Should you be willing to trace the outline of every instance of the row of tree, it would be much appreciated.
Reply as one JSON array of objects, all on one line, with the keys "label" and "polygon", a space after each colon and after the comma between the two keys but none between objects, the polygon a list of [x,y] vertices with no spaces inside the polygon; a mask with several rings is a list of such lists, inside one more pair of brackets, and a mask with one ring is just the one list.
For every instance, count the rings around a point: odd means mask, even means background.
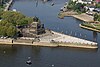
[{"label": "row of tree", "polygon": [[94,21],[99,21],[100,23],[100,14],[96,13],[94,15]]},{"label": "row of tree", "polygon": [[33,19],[29,17],[27,17],[24,15],[18,12],[10,11],[5,11],[7,12],[2,12],[1,15],[2,20],[3,18],[3,22],[4,20],[9,22],[13,24],[14,26],[18,25],[16,26],[23,26],[29,24],[33,21]]},{"label": "row of tree", "polygon": [[0,17],[2,21],[0,21],[0,36],[7,36],[13,37],[18,34],[16,34],[17,32],[17,27],[20,26],[25,26],[33,22],[33,18],[24,16],[24,15],[18,12],[10,11],[5,11],[0,13]]},{"label": "row of tree", "polygon": [[86,6],[86,4],[78,3],[75,2],[77,1],[73,2],[72,0],[70,0],[68,4],[67,9],[76,11],[76,12],[80,13],[81,12],[85,12],[85,10],[84,6]]},{"label": "row of tree", "polygon": [[1,21],[0,24],[0,35],[3,36],[8,36],[12,37],[16,35],[17,30],[15,26],[14,26],[10,23],[6,21]]},{"label": "row of tree", "polygon": [[96,6],[96,8],[100,8],[100,3],[97,3]]}]

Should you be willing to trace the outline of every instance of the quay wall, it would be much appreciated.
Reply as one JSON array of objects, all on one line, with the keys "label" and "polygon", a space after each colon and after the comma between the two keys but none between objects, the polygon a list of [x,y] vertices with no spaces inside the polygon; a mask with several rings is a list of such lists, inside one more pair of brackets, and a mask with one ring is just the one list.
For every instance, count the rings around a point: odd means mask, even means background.
[{"label": "quay wall", "polygon": [[[11,39],[0,39],[0,44],[5,45],[27,45],[38,46],[51,47],[71,47],[84,48],[95,49],[99,48],[98,47],[97,43],[93,43],[89,44],[90,43],[85,43],[71,42],[32,42],[32,40],[30,39],[22,39],[24,40],[20,39],[15,40]],[[59,34],[61,35],[62,35],[64,34]],[[58,34],[60,33],[56,33]],[[12,40],[13,40],[13,41],[12,42]]]},{"label": "quay wall", "polygon": [[2,43],[0,40],[0,44],[7,45],[27,45],[36,46],[49,47],[70,47],[83,48],[93,49],[97,49],[99,47],[97,45],[91,46],[92,45],[79,44],[76,45],[75,43],[56,43],[42,42],[34,42],[32,45],[32,43],[18,42],[13,42],[13,43],[9,41],[10,42],[6,42],[2,41]]}]

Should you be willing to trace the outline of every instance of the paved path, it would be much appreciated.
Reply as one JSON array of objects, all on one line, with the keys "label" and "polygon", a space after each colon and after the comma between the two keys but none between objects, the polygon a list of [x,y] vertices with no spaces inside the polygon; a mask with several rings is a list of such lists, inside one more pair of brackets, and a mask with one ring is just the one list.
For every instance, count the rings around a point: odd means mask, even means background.
[{"label": "paved path", "polygon": [[66,43],[64,42],[69,43],[75,43],[86,44],[93,45],[97,45],[97,43],[83,39],[82,39],[75,37],[63,34],[58,33],[53,31],[53,33],[59,36],[59,37],[53,39],[53,40],[58,42],[62,42]]},{"label": "paved path", "polygon": [[93,16],[88,15],[84,13],[79,15],[74,15],[72,16],[78,19],[82,20],[86,22],[93,22],[94,20],[93,21]]},{"label": "paved path", "polygon": [[9,44],[13,45],[14,44],[27,45],[41,46],[48,46],[52,47],[61,46],[74,47],[87,48],[98,48],[97,43],[90,41],[86,40],[71,36],[63,34],[57,32],[51,31],[51,34],[49,35],[44,36],[39,38],[40,40],[38,43],[37,41],[32,43],[32,40],[34,40],[34,38],[23,37],[17,40],[12,43],[12,39],[0,39],[0,44]]},{"label": "paved path", "polygon": [[68,43],[75,43],[84,44],[93,45],[97,45],[97,43],[83,39],[82,39],[75,37],[63,34],[56,32],[52,31],[53,34],[51,35],[45,36],[40,38],[40,42],[51,42],[51,40],[53,40],[57,42]]}]

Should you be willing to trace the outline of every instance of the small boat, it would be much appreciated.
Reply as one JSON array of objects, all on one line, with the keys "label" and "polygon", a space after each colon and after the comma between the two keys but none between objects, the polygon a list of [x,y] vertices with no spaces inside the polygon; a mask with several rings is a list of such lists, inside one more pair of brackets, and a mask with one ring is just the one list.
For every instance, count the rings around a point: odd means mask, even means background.
[{"label": "small boat", "polygon": [[30,64],[28,65],[32,64],[31,60],[29,60],[25,62],[27,63],[25,64]]},{"label": "small boat", "polygon": [[26,64],[30,64],[29,65],[33,63],[31,62],[30,58],[32,57],[28,57],[28,61],[27,59]]},{"label": "small boat", "polygon": [[55,4],[53,3],[50,5],[53,6]]}]

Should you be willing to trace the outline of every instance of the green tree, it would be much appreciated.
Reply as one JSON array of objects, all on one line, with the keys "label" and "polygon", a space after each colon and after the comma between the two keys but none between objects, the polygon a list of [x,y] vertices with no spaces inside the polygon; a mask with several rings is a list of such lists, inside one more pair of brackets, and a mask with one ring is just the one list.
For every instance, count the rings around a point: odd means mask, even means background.
[{"label": "green tree", "polygon": [[16,34],[16,28],[13,26],[9,26],[6,32],[7,32],[7,36],[14,37]]},{"label": "green tree", "polygon": [[2,36],[6,36],[7,34],[6,33],[7,27],[5,26],[0,26],[0,35]]},{"label": "green tree", "polygon": [[97,5],[96,3],[96,8],[100,8],[100,3],[98,3]]},{"label": "green tree", "polygon": [[0,13],[0,19],[1,17],[2,21],[0,21],[0,35],[3,36],[8,36],[12,37],[16,35],[17,31],[16,26],[20,25],[21,26],[26,26],[31,23],[33,22],[33,18],[27,17],[22,14],[18,12],[9,11],[5,11],[5,12]]},{"label": "green tree", "polygon": [[69,9],[74,9],[76,2],[74,2],[71,0],[70,0],[67,7]]},{"label": "green tree", "polygon": [[99,16],[98,15],[96,12],[94,15],[94,19],[93,17],[94,21],[97,21]]},{"label": "green tree", "polygon": [[0,35],[3,36],[11,36],[11,37],[15,35],[17,30],[16,29],[13,25],[14,24],[7,22],[9,21],[3,20],[0,22]]},{"label": "green tree", "polygon": [[4,14],[1,16],[2,19],[12,23],[14,25],[18,24],[17,23],[17,21],[21,20],[21,19],[26,17],[22,14],[18,12],[8,11],[2,13]]}]

